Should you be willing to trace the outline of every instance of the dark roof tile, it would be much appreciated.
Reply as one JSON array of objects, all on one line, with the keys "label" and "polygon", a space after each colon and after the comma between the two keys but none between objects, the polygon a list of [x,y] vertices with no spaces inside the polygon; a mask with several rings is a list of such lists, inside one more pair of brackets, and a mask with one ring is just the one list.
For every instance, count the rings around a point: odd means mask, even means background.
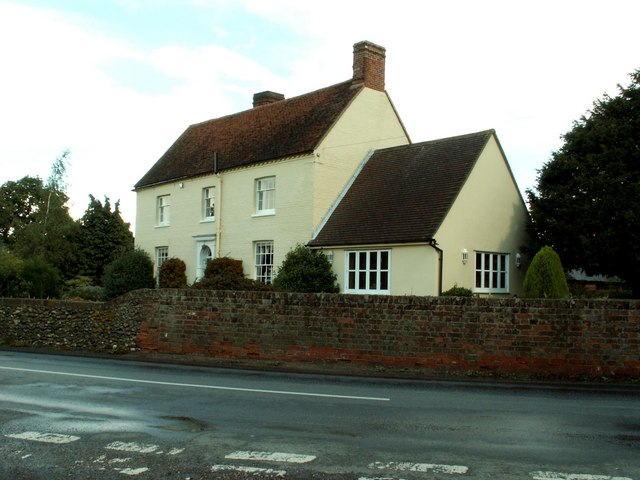
[{"label": "dark roof tile", "polygon": [[373,153],[318,234],[308,245],[314,246],[361,245],[419,242],[430,242],[442,223],[481,153],[494,131],[490,130],[471,134],[379,150]]},{"label": "dark roof tile", "polygon": [[136,189],[179,179],[212,173],[214,169],[214,158],[217,154],[217,169],[222,170],[312,152],[362,87],[353,87],[350,80],[339,84],[296,97],[257,107],[235,114],[192,125],[185,131],[145,175],[135,185]]}]

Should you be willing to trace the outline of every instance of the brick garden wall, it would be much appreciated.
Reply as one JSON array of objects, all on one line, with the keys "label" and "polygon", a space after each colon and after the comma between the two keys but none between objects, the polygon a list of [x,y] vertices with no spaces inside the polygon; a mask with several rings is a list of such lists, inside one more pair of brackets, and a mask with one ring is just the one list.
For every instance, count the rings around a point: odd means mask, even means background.
[{"label": "brick garden wall", "polygon": [[[145,290],[134,292],[110,303],[66,305],[73,302],[0,300],[0,338],[9,343],[18,339],[25,344],[56,346],[63,349],[131,350],[180,354],[195,354],[225,358],[281,361],[378,365],[390,367],[416,367],[431,371],[452,371],[513,373],[567,376],[580,375],[593,376],[613,375],[640,378],[640,301],[564,300],[536,300],[480,298],[360,296],[325,294],[184,290]],[[60,339],[62,335],[81,337],[73,341]],[[62,329],[60,322],[70,324]]]}]

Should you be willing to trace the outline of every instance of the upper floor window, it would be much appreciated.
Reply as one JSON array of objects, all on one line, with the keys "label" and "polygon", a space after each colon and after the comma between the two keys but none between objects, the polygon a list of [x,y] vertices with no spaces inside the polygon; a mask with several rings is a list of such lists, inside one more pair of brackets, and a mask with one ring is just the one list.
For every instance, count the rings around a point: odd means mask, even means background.
[{"label": "upper floor window", "polygon": [[366,250],[364,251],[352,251],[346,252],[346,273],[347,279],[345,292],[353,293],[379,293],[388,294],[390,289],[389,283],[390,279],[390,250]]},{"label": "upper floor window", "polygon": [[256,214],[259,215],[275,214],[275,177],[266,177],[256,180]]},{"label": "upper floor window", "polygon": [[255,242],[255,279],[263,283],[270,284],[272,283],[273,275],[273,264],[274,254],[273,241],[263,241],[259,242]]},{"label": "upper floor window", "polygon": [[508,274],[508,267],[509,255],[504,253],[475,252],[475,292],[482,293],[509,293]]},{"label": "upper floor window", "polygon": [[166,226],[170,224],[170,195],[166,195],[157,197],[157,224],[160,226]]},{"label": "upper floor window", "polygon": [[208,187],[203,189],[203,194],[202,198],[203,202],[203,218],[206,220],[213,220],[215,217],[215,187]]}]

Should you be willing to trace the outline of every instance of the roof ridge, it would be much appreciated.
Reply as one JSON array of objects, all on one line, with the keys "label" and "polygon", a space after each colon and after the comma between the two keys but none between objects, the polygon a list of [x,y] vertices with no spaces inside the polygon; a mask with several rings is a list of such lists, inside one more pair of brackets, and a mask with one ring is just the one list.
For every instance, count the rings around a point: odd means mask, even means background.
[{"label": "roof ridge", "polygon": [[[351,79],[346,81],[341,82],[325,87],[319,88],[313,91],[304,93],[272,103],[249,108],[236,112],[205,120],[191,124],[189,127],[195,127],[225,119],[233,118],[259,110],[263,110],[274,106],[275,105],[280,105],[298,100],[304,97],[307,97],[329,89],[336,88],[343,85],[352,83]],[[364,86],[359,86],[356,88],[364,88]]]}]

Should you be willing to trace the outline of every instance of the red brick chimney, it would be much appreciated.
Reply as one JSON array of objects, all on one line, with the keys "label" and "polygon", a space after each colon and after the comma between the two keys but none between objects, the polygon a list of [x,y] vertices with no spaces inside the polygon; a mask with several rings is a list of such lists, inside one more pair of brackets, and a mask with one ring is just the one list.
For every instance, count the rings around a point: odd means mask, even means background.
[{"label": "red brick chimney", "polygon": [[357,86],[363,85],[374,90],[385,91],[385,48],[368,41],[363,41],[358,43],[354,44],[353,73],[352,85]]},{"label": "red brick chimney", "polygon": [[284,100],[285,96],[282,94],[270,91],[265,91],[254,94],[253,99],[253,108],[273,103]]}]

